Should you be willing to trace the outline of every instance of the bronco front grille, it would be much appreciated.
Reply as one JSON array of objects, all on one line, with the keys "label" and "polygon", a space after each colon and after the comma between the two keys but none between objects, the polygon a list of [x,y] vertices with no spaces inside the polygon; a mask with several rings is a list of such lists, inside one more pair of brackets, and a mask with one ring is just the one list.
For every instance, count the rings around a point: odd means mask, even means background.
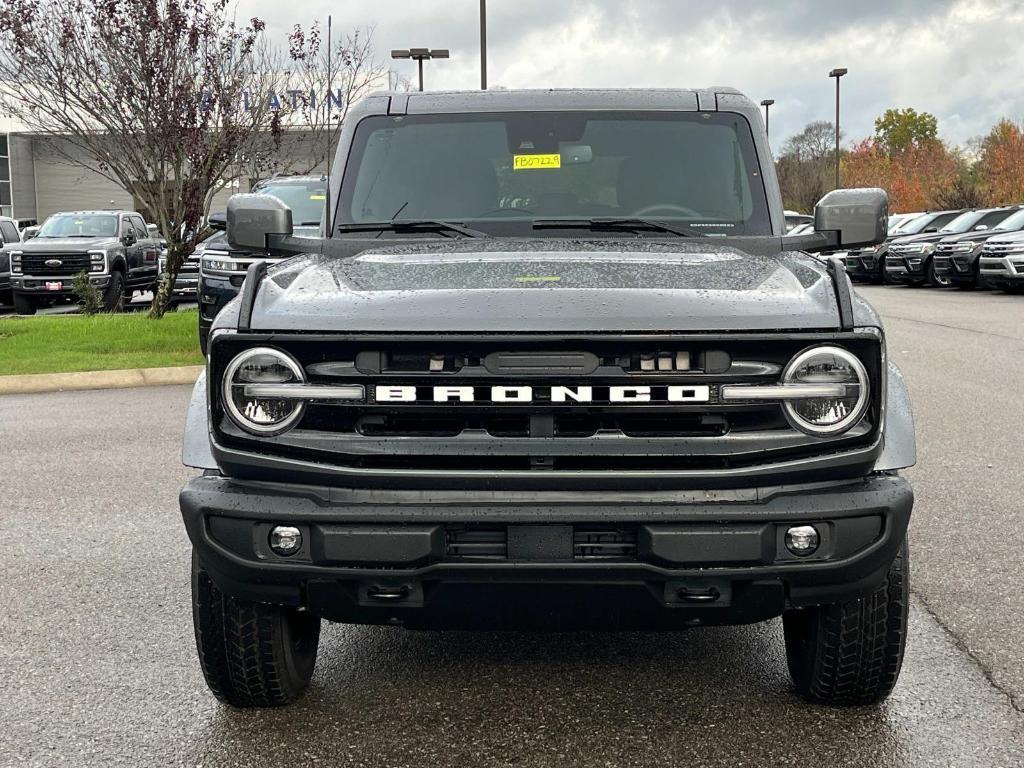
[{"label": "bronco front grille", "polygon": [[[721,472],[867,447],[877,441],[883,376],[880,339],[868,333],[831,334],[714,335],[627,337],[608,334],[572,340],[542,335],[468,338],[415,336],[366,338],[301,335],[227,335],[216,337],[211,347],[210,390],[216,444],[233,450],[346,468],[346,483],[361,473],[408,471],[437,474],[476,472],[497,482],[502,473],[597,473],[614,479],[617,473]],[[811,437],[791,427],[779,402],[724,401],[719,394],[725,384],[775,384],[788,361],[803,349],[822,343],[840,344],[862,358],[872,383],[872,406],[862,423],[837,438]],[[310,385],[360,385],[366,397],[358,403],[310,399],[297,426],[278,436],[256,437],[241,430],[224,413],[220,399],[220,378],[230,358],[255,345],[270,345],[288,352],[302,365]],[[490,400],[495,388],[530,388],[530,402]],[[611,400],[612,389],[649,396],[625,402]],[[407,401],[382,400],[380,388],[409,395]],[[434,401],[435,388],[456,390],[463,396]]]}]

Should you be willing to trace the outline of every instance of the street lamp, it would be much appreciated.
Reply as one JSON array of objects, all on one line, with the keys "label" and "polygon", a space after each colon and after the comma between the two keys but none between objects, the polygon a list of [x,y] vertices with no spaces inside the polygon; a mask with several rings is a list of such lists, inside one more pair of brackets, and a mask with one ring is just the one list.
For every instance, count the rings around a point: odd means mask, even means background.
[{"label": "street lamp", "polygon": [[844,68],[834,68],[829,73],[829,78],[835,78],[836,84],[835,111],[835,189],[840,188],[840,78],[848,73],[848,69]]},{"label": "street lamp", "polygon": [[412,59],[418,61],[419,87],[419,91],[423,91],[423,61],[433,59],[445,59],[449,58],[449,49],[442,49],[413,48],[409,49],[397,49],[391,51],[391,59]]},{"label": "street lamp", "polygon": [[769,136],[769,107],[775,104],[775,99],[764,99],[759,103],[764,107],[765,115],[765,121],[766,137]]},{"label": "street lamp", "polygon": [[487,90],[487,50],[486,33],[487,29],[486,14],[486,0],[480,0],[479,23],[480,21],[480,55],[481,77],[481,90]]}]

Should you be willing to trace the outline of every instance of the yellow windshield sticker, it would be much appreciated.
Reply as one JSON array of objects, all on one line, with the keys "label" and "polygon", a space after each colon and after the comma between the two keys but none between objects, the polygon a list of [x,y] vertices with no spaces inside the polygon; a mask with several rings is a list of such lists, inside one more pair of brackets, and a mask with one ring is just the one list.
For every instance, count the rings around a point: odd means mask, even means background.
[{"label": "yellow windshield sticker", "polygon": [[540,169],[561,168],[561,155],[557,154],[539,154],[513,155],[513,170]]},{"label": "yellow windshield sticker", "polygon": [[561,282],[561,276],[540,275],[515,276],[515,282],[522,283],[540,283]]},{"label": "yellow windshield sticker", "polygon": [[326,196],[323,194],[311,194],[309,197],[310,200],[317,201],[322,201],[326,199]]}]

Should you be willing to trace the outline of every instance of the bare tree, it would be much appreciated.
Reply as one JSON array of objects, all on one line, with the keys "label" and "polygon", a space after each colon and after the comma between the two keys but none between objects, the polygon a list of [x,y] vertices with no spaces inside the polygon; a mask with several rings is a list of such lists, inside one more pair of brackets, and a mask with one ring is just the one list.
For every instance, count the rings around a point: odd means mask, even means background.
[{"label": "bare tree", "polygon": [[85,167],[113,181],[145,205],[167,242],[167,270],[150,312],[157,318],[167,309],[170,287],[183,261],[203,235],[212,198],[234,174],[236,159],[282,136],[280,116],[264,98],[250,99],[247,94],[276,93],[280,75],[263,39],[264,23],[255,18],[242,26],[231,19],[228,0],[6,0],[0,7],[0,106],[32,130],[50,137],[53,148],[68,162]]},{"label": "bare tree", "polygon": [[834,175],[834,125],[826,121],[816,121],[808,124],[800,133],[788,138],[776,163],[784,200],[787,206],[802,212],[810,212],[815,204],[832,185],[831,179]]},{"label": "bare tree", "polygon": [[373,28],[359,29],[339,35],[332,43],[330,53],[318,21],[306,28],[296,23],[288,36],[288,46],[279,65],[287,88],[276,101],[283,129],[280,139],[282,151],[263,151],[255,153],[246,165],[251,179],[274,173],[309,173],[326,163],[351,105],[389,82],[389,71],[375,56],[373,46]]}]

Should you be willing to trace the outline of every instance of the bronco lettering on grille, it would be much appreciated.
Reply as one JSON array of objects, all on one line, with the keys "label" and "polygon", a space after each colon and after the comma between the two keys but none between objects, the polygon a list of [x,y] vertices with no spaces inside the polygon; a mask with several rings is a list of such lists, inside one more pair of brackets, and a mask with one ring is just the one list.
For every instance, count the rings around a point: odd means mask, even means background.
[{"label": "bronco lettering on grille", "polygon": [[675,385],[663,387],[641,386],[538,386],[522,385],[481,387],[467,386],[446,386],[418,387],[410,385],[378,385],[375,389],[375,400],[379,403],[414,403],[426,401],[437,403],[492,403],[525,404],[540,402],[563,403],[587,403],[604,402],[620,404],[705,403],[710,402],[710,387],[706,385]]}]

